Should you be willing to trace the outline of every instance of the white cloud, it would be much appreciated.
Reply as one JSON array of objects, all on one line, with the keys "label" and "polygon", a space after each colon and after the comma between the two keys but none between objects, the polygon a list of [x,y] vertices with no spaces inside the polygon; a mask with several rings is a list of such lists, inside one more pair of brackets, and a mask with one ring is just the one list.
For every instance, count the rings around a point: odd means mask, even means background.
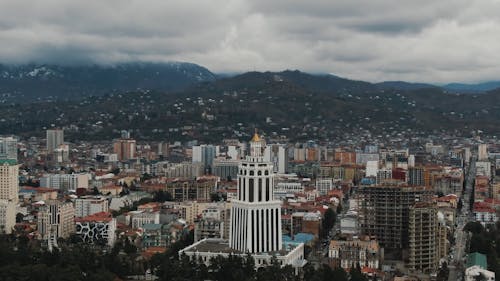
[{"label": "white cloud", "polygon": [[268,70],[299,69],[304,71],[334,73],[341,76],[372,81],[397,80],[432,82],[462,81],[467,82],[497,79],[500,72],[500,42],[498,38],[500,2],[492,0],[470,1],[463,0],[421,1],[365,1],[241,0],[203,1],[195,0],[131,0],[91,1],[39,0],[28,4],[24,1],[5,0],[0,3],[0,61],[6,63],[46,62],[51,63],[109,63],[140,60],[151,61],[188,61],[201,64],[216,72],[238,72],[252,70]]}]

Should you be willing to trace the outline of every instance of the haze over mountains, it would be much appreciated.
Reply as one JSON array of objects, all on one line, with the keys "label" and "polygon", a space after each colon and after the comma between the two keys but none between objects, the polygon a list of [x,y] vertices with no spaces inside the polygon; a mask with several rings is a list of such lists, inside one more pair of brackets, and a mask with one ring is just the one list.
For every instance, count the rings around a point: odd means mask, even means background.
[{"label": "haze over mountains", "polygon": [[372,83],[347,79],[331,75],[313,75],[297,71],[267,72],[249,72],[228,77],[218,77],[205,68],[192,64],[177,63],[165,64],[150,64],[143,63],[112,66],[40,66],[2,67],[0,73],[0,86],[2,95],[0,101],[0,131],[29,136],[43,134],[45,128],[53,126],[67,128],[68,138],[101,140],[112,138],[122,129],[132,130],[137,137],[144,139],[176,139],[197,138],[201,140],[214,140],[225,137],[241,137],[240,133],[252,131],[255,127],[294,139],[306,138],[331,139],[362,134],[366,135],[390,132],[389,136],[417,135],[440,130],[459,134],[470,134],[472,130],[480,130],[490,134],[500,133],[500,89],[473,94],[458,94],[445,88],[427,84],[399,82]]},{"label": "haze over mountains", "polygon": [[[81,98],[85,96],[97,96],[110,93],[135,91],[140,89],[173,92],[183,91],[201,82],[213,82],[219,77],[204,67],[190,63],[174,62],[172,63],[127,63],[107,66],[102,65],[67,66],[30,64],[17,66],[7,65],[0,65],[0,93],[7,102],[27,102],[49,98],[62,98],[66,99]],[[413,90],[427,88],[440,88],[447,91],[457,93],[483,93],[500,87],[500,81],[494,81],[476,84],[451,83],[443,86],[439,86],[423,83],[412,83],[401,81],[389,81],[378,83],[372,83],[347,79],[327,74],[308,74],[297,71],[286,71],[274,74],[281,76],[288,81],[313,91],[326,92],[353,91],[400,90]],[[251,76],[246,73],[235,75],[220,75],[218,80],[224,80],[226,84],[241,83],[252,84],[252,79],[244,81]],[[267,71],[261,75],[272,73]]]}]

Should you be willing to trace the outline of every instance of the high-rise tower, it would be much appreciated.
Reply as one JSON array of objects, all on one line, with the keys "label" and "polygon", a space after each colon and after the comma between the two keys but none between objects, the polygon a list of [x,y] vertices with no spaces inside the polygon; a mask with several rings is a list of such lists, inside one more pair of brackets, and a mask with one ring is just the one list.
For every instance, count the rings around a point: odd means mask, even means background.
[{"label": "high-rise tower", "polygon": [[281,215],[281,201],[274,200],[273,191],[273,165],[269,162],[264,162],[264,152],[266,145],[265,141],[256,132],[250,142],[250,153],[240,165],[238,173],[238,186],[237,199],[232,201],[231,219],[229,239],[229,246],[233,249],[246,253],[258,253],[276,251],[281,250],[282,246]]},{"label": "high-rise tower", "polygon": [[47,153],[52,153],[56,149],[62,144],[64,143],[64,133],[62,129],[48,129],[46,132]]}]

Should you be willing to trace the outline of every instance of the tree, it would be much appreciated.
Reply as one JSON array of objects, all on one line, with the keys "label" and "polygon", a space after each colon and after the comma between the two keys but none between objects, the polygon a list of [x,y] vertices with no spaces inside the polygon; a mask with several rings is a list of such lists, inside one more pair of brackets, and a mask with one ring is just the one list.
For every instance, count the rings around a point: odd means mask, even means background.
[{"label": "tree", "polygon": [[356,266],[351,268],[349,273],[350,277],[349,281],[368,281],[367,277],[363,274],[362,274],[360,265],[357,262]]},{"label": "tree", "polygon": [[25,216],[21,213],[17,213],[16,216],[16,223],[21,223],[24,217]]},{"label": "tree", "polygon": [[449,269],[446,262],[444,262],[438,272],[437,277],[437,281],[444,281],[448,280],[449,273]]},{"label": "tree", "polygon": [[172,195],[168,192],[161,190],[154,192],[153,201],[156,202],[160,202],[162,203],[166,201],[171,201],[173,200]]},{"label": "tree", "polygon": [[136,253],[137,251],[137,247],[130,242],[129,239],[125,238],[124,241],[124,245],[123,249],[125,253],[129,254]]},{"label": "tree", "polygon": [[325,212],[322,223],[323,231],[323,236],[326,237],[334,225],[336,220],[336,214],[334,210],[330,208],[328,208]]},{"label": "tree", "polygon": [[101,194],[97,187],[95,185],[93,188],[92,195],[100,195]]}]

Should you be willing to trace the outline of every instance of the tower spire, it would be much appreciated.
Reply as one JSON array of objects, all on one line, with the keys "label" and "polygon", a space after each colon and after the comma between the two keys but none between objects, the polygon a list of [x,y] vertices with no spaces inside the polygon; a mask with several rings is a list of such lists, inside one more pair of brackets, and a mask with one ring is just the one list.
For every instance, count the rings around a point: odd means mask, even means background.
[{"label": "tower spire", "polygon": [[261,139],[258,133],[258,129],[256,127],[254,130],[254,134],[251,140],[253,142],[257,142],[261,141]]}]

